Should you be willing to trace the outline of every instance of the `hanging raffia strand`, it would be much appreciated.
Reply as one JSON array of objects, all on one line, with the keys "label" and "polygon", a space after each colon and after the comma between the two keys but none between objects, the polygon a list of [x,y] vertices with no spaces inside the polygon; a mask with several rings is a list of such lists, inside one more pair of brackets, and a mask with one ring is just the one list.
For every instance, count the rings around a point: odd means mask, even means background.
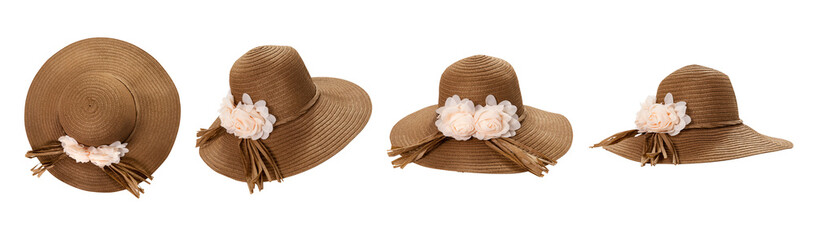
[{"label": "hanging raffia strand", "polygon": [[[242,159],[244,164],[246,175],[246,180],[251,194],[257,185],[258,190],[263,190],[263,182],[268,181],[277,180],[278,182],[282,182],[283,176],[276,161],[264,144],[258,140],[244,139],[240,139],[240,147],[242,154]],[[271,168],[270,172],[267,166],[267,164]]]},{"label": "hanging raffia strand", "polygon": [[679,158],[674,146],[668,134],[664,133],[648,133],[644,135],[646,136],[643,152],[641,159],[641,166],[645,166],[647,162],[654,166],[659,163],[660,160],[670,157],[673,164],[679,164]]},{"label": "hanging raffia strand", "polygon": [[401,147],[392,147],[388,152],[388,156],[393,157],[400,155],[402,156],[391,162],[394,168],[403,168],[410,163],[414,162],[422,158],[426,154],[434,149],[442,143],[446,138],[442,133],[439,132],[434,135],[426,138],[418,143],[409,146]]},{"label": "hanging raffia strand", "polygon": [[[644,166],[649,163],[654,166],[660,162],[661,160],[670,158],[673,164],[678,164],[680,163],[678,155],[672,142],[669,135],[666,133],[646,133],[641,135],[645,136],[645,141],[641,158],[640,157],[641,166]],[[592,148],[609,146],[620,142],[625,139],[636,137],[638,134],[638,130],[628,130],[615,134],[590,147]]]},{"label": "hanging raffia strand", "polygon": [[[246,175],[246,182],[252,194],[256,186],[258,190],[263,190],[263,182],[275,180],[282,183],[283,175],[278,165],[276,160],[265,145],[260,140],[244,139],[240,139],[240,143],[241,157]],[[196,147],[201,147],[216,137],[226,132],[225,128],[220,126],[220,120],[218,120],[208,129],[200,129],[197,134],[198,138],[196,142]]]},{"label": "hanging raffia strand", "polygon": [[224,128],[220,126],[220,122],[218,119],[213,126],[208,129],[205,129],[201,128],[197,133],[196,147],[200,147],[207,143],[212,139],[217,136],[225,132],[226,132]]},{"label": "hanging raffia strand", "polygon": [[547,165],[556,165],[557,162],[546,157],[541,153],[529,147],[510,138],[495,138],[483,142],[496,152],[499,153],[519,166],[523,167],[526,170],[539,177],[543,177],[544,173],[548,173]]},{"label": "hanging raffia strand", "polygon": [[134,159],[123,157],[119,163],[109,165],[104,167],[103,169],[106,174],[139,199],[141,193],[145,191],[138,185],[143,182],[150,184],[149,180],[153,180],[152,176],[140,168],[130,164],[129,162],[134,162]]},{"label": "hanging raffia strand", "polygon": [[[495,151],[530,172],[541,177],[548,172],[547,165],[555,165],[557,162],[546,157],[541,153],[525,145],[510,138],[496,138],[483,141],[486,145]],[[417,143],[409,146],[401,147],[394,147],[388,151],[388,155],[392,157],[400,155],[402,156],[392,162],[394,168],[403,168],[407,165],[418,160],[437,147],[447,139],[443,134],[439,132],[432,136],[428,137]]]},{"label": "hanging raffia strand", "polygon": [[615,144],[622,141],[623,140],[629,138],[634,137],[638,134],[638,130],[633,129],[635,130],[631,130],[620,132],[611,136],[592,146],[589,148],[603,147]]},{"label": "hanging raffia strand", "polygon": [[49,169],[53,167],[58,161],[62,159],[63,150],[61,144],[57,143],[53,143],[37,149],[32,150],[27,152],[25,156],[28,158],[39,158],[40,163],[31,169],[33,176],[41,177],[41,175]]}]

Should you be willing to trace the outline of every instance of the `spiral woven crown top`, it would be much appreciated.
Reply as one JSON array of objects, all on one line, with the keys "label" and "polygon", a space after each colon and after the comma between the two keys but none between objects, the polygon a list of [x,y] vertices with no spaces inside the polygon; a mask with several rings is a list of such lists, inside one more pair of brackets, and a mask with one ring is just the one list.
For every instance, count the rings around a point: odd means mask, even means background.
[{"label": "spiral woven crown top", "polygon": [[137,112],[134,96],[125,84],[115,75],[111,73],[98,71],[86,71],[68,80],[70,82],[59,97],[59,122],[66,134],[74,138],[81,143],[93,146],[105,145],[118,141],[125,141],[135,127],[137,118]]},{"label": "spiral woven crown top", "polygon": [[692,122],[688,127],[701,124],[720,124],[735,121],[739,121],[738,109],[734,91],[728,76],[721,72],[714,69],[698,65],[689,65],[675,71],[668,76],[660,83],[657,95],[657,99],[663,99],[667,93],[672,93],[675,102],[683,101],[687,102],[687,115],[692,116]]},{"label": "spiral woven crown top", "polygon": [[482,55],[475,55],[458,61],[449,66],[441,76],[439,92],[439,105],[444,105],[447,98],[457,94],[462,98],[468,98],[477,105],[486,105],[485,98],[490,94],[495,96],[498,102],[505,100],[510,101],[513,105],[518,106],[517,114],[521,115],[525,112],[517,77],[513,68],[508,62],[502,59],[494,57]]},{"label": "spiral woven crown top", "polygon": [[235,98],[235,103],[239,102],[243,93],[248,93],[253,101],[265,100],[269,107],[269,112],[280,119],[295,115],[308,105],[316,94],[316,88],[306,68],[304,63],[295,49],[288,46],[260,46],[249,51],[237,60],[232,67],[230,75],[230,85],[232,94]]}]

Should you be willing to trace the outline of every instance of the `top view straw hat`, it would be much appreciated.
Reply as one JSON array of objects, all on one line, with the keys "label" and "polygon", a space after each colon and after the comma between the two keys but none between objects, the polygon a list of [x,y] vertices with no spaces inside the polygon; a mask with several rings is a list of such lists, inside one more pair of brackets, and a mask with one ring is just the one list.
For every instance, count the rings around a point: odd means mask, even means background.
[{"label": "top view straw hat", "polygon": [[[562,115],[545,111],[523,104],[518,79],[512,66],[504,60],[490,56],[476,55],[459,60],[450,66],[443,72],[440,81],[438,104],[426,107],[411,114],[402,119],[392,128],[390,139],[393,147],[389,152],[390,156],[402,156],[393,162],[394,167],[403,167],[412,162],[425,167],[445,170],[480,173],[516,173],[528,171],[539,176],[548,171],[545,165],[552,165],[569,150],[572,140],[572,131],[569,121]],[[457,105],[468,109],[454,134],[441,132],[438,124],[445,125],[444,117],[439,116],[439,109],[450,103],[471,101],[470,105]],[[505,105],[502,112],[483,114],[478,109],[486,110],[491,106]],[[496,133],[500,135],[490,139],[487,133]]]},{"label": "top view straw hat", "polygon": [[126,189],[138,197],[143,190],[137,184],[148,180],[169,154],[174,142],[180,119],[180,104],[177,91],[170,77],[156,60],[143,50],[127,42],[108,38],[92,38],[76,42],[64,48],[48,59],[36,75],[29,89],[25,106],[25,126],[28,139],[33,150],[27,153],[27,157],[37,157],[42,165],[31,170],[38,176],[46,170],[59,180],[80,189],[96,192],[112,192]]},{"label": "top view straw hat", "polygon": [[247,183],[251,192],[256,186],[262,191],[264,181],[278,181],[313,168],[339,152],[364,128],[371,114],[371,102],[366,92],[358,86],[346,80],[328,77],[311,77],[298,53],[294,48],[286,46],[260,46],[249,51],[237,60],[232,67],[229,80],[230,90],[221,107],[221,115],[209,128],[199,131],[198,145],[200,154],[205,163],[215,171],[230,178]]},{"label": "top view straw hat", "polygon": [[697,65],[689,65],[677,70],[665,78],[658,87],[657,95],[645,102],[637,120],[637,129],[621,132],[606,139],[593,147],[603,147],[607,150],[628,159],[639,162],[644,166],[647,162],[653,165],[664,162],[676,164],[713,162],[733,159],[792,148],[792,143],[782,139],[762,135],[743,123],[739,117],[738,106],[733,88],[728,76],[714,69]]}]

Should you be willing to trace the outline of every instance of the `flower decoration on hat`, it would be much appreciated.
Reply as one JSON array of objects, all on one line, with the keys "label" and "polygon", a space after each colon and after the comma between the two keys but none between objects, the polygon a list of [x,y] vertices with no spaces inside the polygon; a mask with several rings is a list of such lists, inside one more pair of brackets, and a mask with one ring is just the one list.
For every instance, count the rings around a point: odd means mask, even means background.
[{"label": "flower decoration on hat", "polygon": [[109,145],[104,145],[96,147],[87,147],[79,143],[72,137],[65,135],[58,139],[66,155],[74,159],[78,163],[85,163],[90,162],[101,168],[119,163],[122,157],[130,151],[126,148],[127,143],[122,144],[119,140]]},{"label": "flower decoration on hat", "polygon": [[469,140],[475,132],[475,125],[474,114],[476,109],[474,103],[468,99],[461,99],[457,94],[452,97],[447,98],[444,106],[438,108],[436,111],[438,118],[435,123],[439,131],[445,136],[453,138],[460,141]]},{"label": "flower decoration on hat", "polygon": [[471,100],[455,95],[447,98],[444,105],[436,109],[437,117],[435,124],[438,129],[438,133],[414,145],[403,147],[394,147],[387,152],[391,156],[401,155],[401,157],[393,161],[394,167],[404,167],[408,164],[418,160],[428,152],[435,148],[449,138],[459,141],[467,141],[473,138],[482,141],[489,147],[537,176],[543,176],[543,172],[549,172],[545,165],[555,165],[556,161],[550,160],[542,154],[512,139],[521,127],[521,118],[517,114],[518,108],[506,99],[498,103],[494,95],[488,95],[485,100],[486,105],[475,105]]},{"label": "flower decoration on hat", "polygon": [[662,104],[656,103],[656,98],[650,95],[641,105],[641,109],[638,113],[635,122],[639,133],[646,133],[650,132],[659,133],[667,133],[671,136],[675,136],[691,122],[690,116],[686,114],[687,104],[683,101],[674,103],[672,93],[667,93]]},{"label": "flower decoration on hat", "polygon": [[269,109],[265,100],[253,101],[248,93],[242,93],[241,102],[235,104],[233,95],[229,92],[222,102],[219,112],[219,120],[220,124],[209,129],[202,129],[197,133],[198,139],[196,145],[198,148],[224,132],[231,134],[240,139],[240,149],[244,165],[246,169],[246,179],[250,192],[254,192],[255,186],[262,191],[264,182],[274,180],[281,182],[283,177],[276,160],[271,152],[261,141],[269,138],[277,120],[275,116],[269,113]]},{"label": "flower decoration on hat", "polygon": [[486,106],[475,106],[473,102],[468,99],[462,99],[457,95],[447,98],[444,106],[437,109],[438,119],[435,123],[439,130],[444,136],[451,137],[457,140],[462,141],[468,140],[472,137],[481,140],[489,140],[495,138],[506,138],[513,137],[521,126],[517,113],[517,107],[505,100],[498,104],[494,96],[489,94],[486,99]]},{"label": "flower decoration on hat", "polygon": [[219,113],[220,125],[229,133],[234,135],[239,138],[256,140],[261,139],[267,139],[273,129],[273,125],[276,121],[275,117],[271,115],[265,101],[261,100],[253,103],[251,98],[246,92],[242,96],[242,101],[235,105],[233,95],[230,93],[224,98]]},{"label": "flower decoration on hat", "polygon": [[152,176],[142,169],[136,166],[131,164],[132,160],[128,161],[123,161],[125,154],[129,152],[128,144],[117,141],[109,145],[93,146],[85,146],[72,137],[65,135],[58,138],[58,143],[53,144],[27,152],[25,157],[32,158],[36,157],[40,158],[41,164],[31,169],[34,175],[39,177],[47,170],[51,168],[61,159],[60,155],[69,157],[77,163],[91,163],[99,167],[108,175],[130,192],[138,198],[144,191],[138,184],[142,182],[150,183]]},{"label": "flower decoration on hat", "polygon": [[641,109],[637,114],[635,122],[637,129],[621,132],[607,138],[601,142],[594,145],[591,147],[602,147],[615,144],[625,139],[644,135],[647,142],[640,161],[643,167],[647,163],[654,165],[658,163],[661,159],[671,158],[674,165],[680,163],[677,152],[670,137],[678,135],[691,121],[691,117],[686,114],[687,107],[687,103],[683,101],[675,102],[671,93],[666,93],[663,103],[657,103],[655,96],[649,96],[641,105]]}]

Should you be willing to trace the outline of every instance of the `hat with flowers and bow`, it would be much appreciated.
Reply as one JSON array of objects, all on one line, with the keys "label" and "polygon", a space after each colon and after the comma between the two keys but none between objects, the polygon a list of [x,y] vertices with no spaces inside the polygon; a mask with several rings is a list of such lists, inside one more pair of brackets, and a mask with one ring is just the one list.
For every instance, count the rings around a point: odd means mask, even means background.
[{"label": "hat with flowers and bow", "polygon": [[739,116],[737,103],[732,85],[728,76],[714,69],[698,65],[689,65],[677,70],[665,78],[659,85],[657,95],[649,97],[643,102],[634,122],[637,128],[615,134],[592,146],[602,148],[628,159],[639,162],[643,166],[648,163],[652,165],[667,162],[675,164],[714,162],[733,159],[792,148],[792,143],[786,140],[762,135],[743,123]]},{"label": "hat with flowers and bow", "polygon": [[180,119],[180,104],[177,91],[170,77],[156,60],[143,50],[127,42],[108,38],[90,38],[73,43],[59,51],[46,61],[34,78],[29,89],[25,106],[25,128],[32,150],[25,155],[30,158],[37,158],[41,164],[32,169],[34,175],[40,176],[47,171],[60,180],[79,189],[96,192],[113,192],[126,189],[137,197],[144,191],[138,184],[148,181],[170,153],[177,133]]},{"label": "hat with flowers and bow", "polygon": [[197,146],[204,162],[215,171],[235,180],[246,182],[251,193],[256,187],[261,191],[265,181],[278,181],[313,168],[339,152],[364,128],[371,114],[371,102],[368,95],[361,87],[342,79],[326,77],[311,77],[298,53],[294,48],[286,46],[260,46],[249,51],[237,60],[232,67],[229,80],[230,88],[219,109],[219,116],[209,128],[198,132]]},{"label": "hat with flowers and bow", "polygon": [[392,162],[393,166],[402,168],[411,163],[431,168],[464,172],[487,173],[517,173],[527,171],[541,177],[548,171],[547,165],[553,165],[569,150],[572,140],[572,131],[569,121],[562,115],[523,105],[518,79],[512,66],[504,60],[490,56],[476,55],[459,60],[447,68],[441,76],[438,103],[415,112],[400,120],[393,128],[390,135],[392,147],[387,153],[391,156],[401,156]]}]

